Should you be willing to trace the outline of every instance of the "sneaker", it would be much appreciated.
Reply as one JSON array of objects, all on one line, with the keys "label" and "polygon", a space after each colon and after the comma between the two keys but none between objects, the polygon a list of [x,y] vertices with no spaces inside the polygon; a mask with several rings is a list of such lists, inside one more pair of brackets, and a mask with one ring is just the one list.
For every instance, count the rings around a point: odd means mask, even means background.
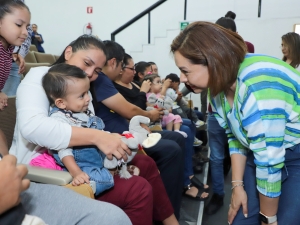
[{"label": "sneaker", "polygon": [[195,137],[194,138],[194,142],[193,146],[200,146],[203,142]]},{"label": "sneaker", "polygon": [[199,120],[196,122],[195,123],[196,128],[199,128],[205,124],[203,121]]}]

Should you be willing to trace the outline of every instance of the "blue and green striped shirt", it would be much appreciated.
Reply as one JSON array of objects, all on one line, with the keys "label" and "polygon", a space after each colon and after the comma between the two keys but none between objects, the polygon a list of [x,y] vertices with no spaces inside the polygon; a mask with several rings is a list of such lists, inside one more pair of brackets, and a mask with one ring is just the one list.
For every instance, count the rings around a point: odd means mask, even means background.
[{"label": "blue and green striped shirt", "polygon": [[284,165],[285,149],[300,143],[300,123],[299,119],[300,107],[300,73],[284,62],[278,59],[267,56],[255,54],[247,54],[239,69],[236,85],[236,90],[232,110],[229,105],[223,92],[211,99],[212,110],[220,125],[226,129],[231,154],[241,154],[246,155],[249,150],[253,151],[255,158],[257,187],[259,192],[268,197],[278,197],[281,193],[281,169]]}]

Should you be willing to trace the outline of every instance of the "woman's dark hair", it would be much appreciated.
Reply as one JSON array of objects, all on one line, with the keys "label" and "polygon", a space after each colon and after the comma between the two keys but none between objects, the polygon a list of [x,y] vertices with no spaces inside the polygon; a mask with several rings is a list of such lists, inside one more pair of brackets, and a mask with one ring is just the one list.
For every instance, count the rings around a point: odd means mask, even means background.
[{"label": "woman's dark hair", "polygon": [[14,8],[18,8],[20,9],[25,8],[30,12],[29,8],[22,1],[18,0],[1,0],[0,5],[0,20],[4,18],[3,17],[7,14],[10,14]]},{"label": "woman's dark hair", "polygon": [[125,53],[123,61],[123,65],[122,68],[123,68],[129,64],[129,60],[133,58],[129,55],[130,54]]},{"label": "woman's dark hair", "polygon": [[140,79],[138,75],[139,73],[144,74],[144,73],[148,67],[152,66],[151,65],[150,63],[143,61],[141,61],[135,64],[135,70],[136,72],[134,76],[134,80],[139,82]]},{"label": "woman's dark hair", "polygon": [[150,80],[152,84],[153,83],[154,79],[158,77],[161,77],[157,74],[150,74],[146,75],[143,79],[142,82],[145,81]]},{"label": "woman's dark hair", "polygon": [[156,65],[156,63],[154,62],[147,62],[151,65]]},{"label": "woman's dark hair", "polygon": [[234,20],[236,18],[236,14],[234,12],[230,11],[228,11],[225,16],[226,17],[228,17]]},{"label": "woman's dark hair", "polygon": [[233,32],[218,25],[208,22],[194,22],[187,26],[173,41],[171,45],[171,52],[173,53],[178,52],[193,64],[200,64],[207,66],[209,75],[208,87],[210,88],[210,93],[215,97],[218,93],[228,91],[229,89],[236,80],[240,64],[243,61],[247,51],[246,45],[243,39],[235,32]]},{"label": "woman's dark hair", "polygon": [[229,29],[234,32],[236,32],[236,25],[234,20],[228,17],[222,17],[220,18],[216,21],[216,25],[217,24],[227,29]]},{"label": "woman's dark hair", "polygon": [[173,82],[180,82],[180,79],[177,74],[173,73],[171,73],[165,77],[165,81],[167,79],[169,79]]},{"label": "woman's dark hair", "polygon": [[106,56],[106,49],[104,44],[101,40],[94,36],[90,35],[83,35],[81,36],[80,36],[75,40],[70,43],[65,49],[58,59],[57,60],[53,65],[59,64],[61,63],[65,63],[65,52],[67,48],[67,47],[71,46],[72,48],[72,52],[74,53],[78,51],[79,50],[87,50],[92,48],[96,48],[103,51]]},{"label": "woman's dark hair", "polygon": [[42,81],[42,85],[49,100],[50,104],[50,105],[54,105],[55,100],[58,98],[64,98],[66,95],[68,87],[68,80],[70,80],[76,78],[83,79],[87,77],[84,71],[79,68],[75,66],[63,63],[59,64],[58,64],[51,67],[43,78]]},{"label": "woman's dark hair", "polygon": [[119,63],[123,61],[125,53],[125,51],[123,47],[121,45],[114,41],[107,40],[102,42],[104,43],[106,49],[106,53],[107,61],[113,58],[115,58],[117,62],[117,67],[119,64]]},{"label": "woman's dark hair", "polygon": [[[282,42],[287,45],[289,53],[289,58],[292,60],[290,64],[292,67],[297,68],[300,64],[300,35],[294,32],[290,32],[282,36]],[[288,59],[284,55],[282,60],[285,61]]]}]

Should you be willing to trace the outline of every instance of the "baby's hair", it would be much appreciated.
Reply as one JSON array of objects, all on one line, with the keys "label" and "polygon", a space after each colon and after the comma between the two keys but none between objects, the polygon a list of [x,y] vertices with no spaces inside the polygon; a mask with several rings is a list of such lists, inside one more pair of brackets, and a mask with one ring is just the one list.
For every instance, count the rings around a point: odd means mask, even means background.
[{"label": "baby's hair", "polygon": [[144,81],[151,80],[149,81],[153,82],[155,78],[160,77],[158,74],[148,74],[150,75],[146,75],[143,79],[142,82]]},{"label": "baby's hair", "polygon": [[30,12],[29,8],[20,0],[1,0],[0,5],[0,20],[7,14],[11,14],[13,9],[18,8],[20,9],[25,8]]},{"label": "baby's hair", "polygon": [[169,79],[173,82],[180,82],[180,79],[177,74],[173,73],[171,73],[165,77],[165,79]]},{"label": "baby's hair", "polygon": [[53,106],[56,99],[59,98],[63,98],[66,96],[68,85],[68,80],[71,80],[75,78],[84,79],[87,77],[84,71],[79,68],[75,66],[62,63],[63,64],[58,64],[51,67],[42,80],[42,85],[45,91],[51,105]]}]

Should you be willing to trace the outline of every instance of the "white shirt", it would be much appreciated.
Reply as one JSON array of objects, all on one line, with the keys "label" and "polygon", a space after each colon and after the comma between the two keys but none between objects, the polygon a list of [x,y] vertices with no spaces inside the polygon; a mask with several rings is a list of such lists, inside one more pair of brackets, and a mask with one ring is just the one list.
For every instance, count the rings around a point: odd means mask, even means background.
[{"label": "white shirt", "polygon": [[172,108],[172,109],[176,109],[180,107],[178,106],[176,100],[178,96],[178,94],[176,94],[175,90],[171,88],[168,88],[166,92],[166,97],[167,97],[172,100],[173,103]]},{"label": "white shirt", "polygon": [[[70,142],[72,130],[71,125],[57,120],[48,116],[50,105],[48,99],[42,86],[42,78],[48,71],[50,67],[35,67],[30,70],[22,81],[18,88],[16,99],[17,117],[13,141],[12,145],[10,149],[10,154],[16,155],[18,163],[23,163],[28,164],[32,158],[36,157],[39,153],[35,152],[42,146],[54,150],[58,150],[67,148]],[[90,101],[89,109],[93,111],[93,107]]]}]

